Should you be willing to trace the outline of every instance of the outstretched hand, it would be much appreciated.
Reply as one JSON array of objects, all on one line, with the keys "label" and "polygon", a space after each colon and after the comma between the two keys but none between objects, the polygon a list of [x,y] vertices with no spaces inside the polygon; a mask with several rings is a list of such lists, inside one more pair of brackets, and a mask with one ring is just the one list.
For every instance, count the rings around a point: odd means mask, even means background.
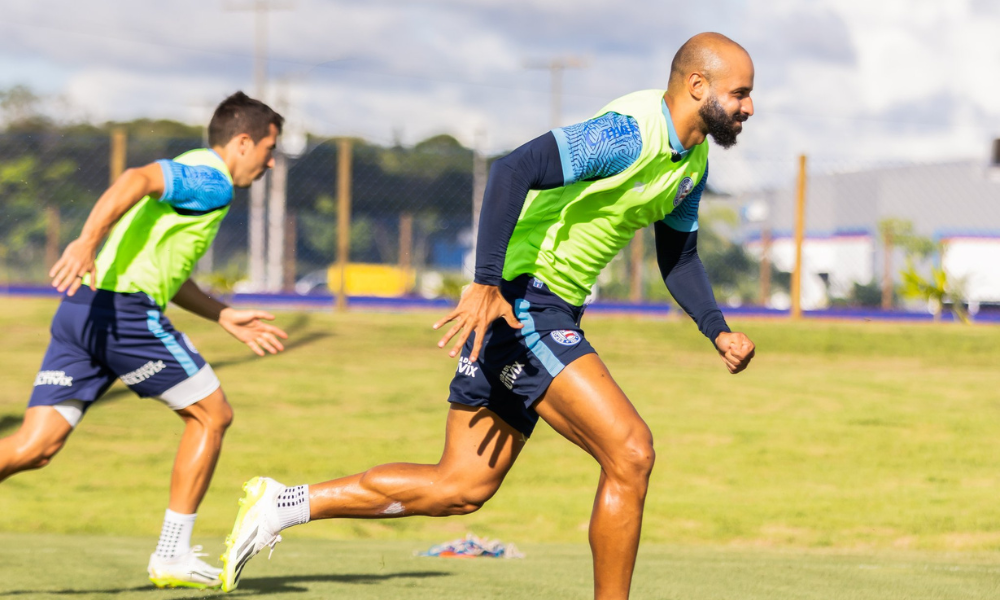
[{"label": "outstretched hand", "polygon": [[503,298],[498,287],[471,283],[463,294],[457,307],[446,316],[432,326],[435,330],[454,320],[453,325],[438,342],[438,348],[444,348],[453,337],[458,336],[455,344],[449,352],[450,358],[458,355],[471,333],[476,334],[469,360],[473,362],[477,360],[482,345],[482,341],[490,324],[499,318],[503,318],[511,328],[518,329],[523,327],[514,315],[511,305]]},{"label": "outstretched hand", "polygon": [[223,328],[237,339],[244,343],[258,356],[264,356],[266,351],[272,354],[285,350],[279,338],[288,339],[288,334],[279,328],[264,322],[274,320],[274,316],[264,311],[254,310],[237,310],[226,307],[219,315],[218,322]]},{"label": "outstretched hand", "polygon": [[755,345],[745,334],[738,332],[721,332],[715,341],[715,345],[731,374],[738,373],[746,369],[755,354]]},{"label": "outstretched hand", "polygon": [[73,296],[82,284],[83,275],[90,274],[90,289],[96,291],[97,272],[95,267],[96,247],[80,239],[76,239],[67,246],[61,256],[50,270],[48,275],[52,278],[52,285],[61,293],[67,291],[69,296]]}]

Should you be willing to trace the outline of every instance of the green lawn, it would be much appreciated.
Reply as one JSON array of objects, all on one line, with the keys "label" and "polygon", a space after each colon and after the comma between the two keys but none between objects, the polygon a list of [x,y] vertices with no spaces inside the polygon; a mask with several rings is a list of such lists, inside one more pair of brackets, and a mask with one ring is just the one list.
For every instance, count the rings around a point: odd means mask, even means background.
[{"label": "green lawn", "polygon": [[[689,321],[594,317],[584,319],[587,335],[654,431],[658,459],[647,503],[636,598],[932,598],[934,589],[968,590],[961,598],[997,594],[1000,530],[1000,328],[985,326],[750,321],[733,323],[758,343],[758,356],[748,372],[732,377]],[[214,483],[200,511],[196,535],[221,541],[231,524],[241,482],[259,473],[293,484],[326,480],[387,461],[435,461],[441,449],[447,387],[455,364],[434,346],[436,313],[279,314],[292,337],[286,354],[258,359],[215,326],[171,308],[176,326],[187,332],[216,369],[237,412]],[[531,597],[585,597],[589,584],[586,526],[598,472],[593,461],[541,424],[498,495],[478,513],[462,518],[319,522],[293,531],[271,565],[253,566],[277,588],[300,587],[323,598],[331,596],[423,598],[418,589],[441,591],[446,582],[508,582],[527,598],[533,583],[544,587],[546,571],[565,573],[566,595],[536,591]],[[24,569],[8,575],[10,545],[65,558],[64,548],[95,544],[113,555],[109,563],[134,562],[124,588],[143,587],[142,570],[161,521],[173,451],[181,431],[181,421],[154,401],[138,399],[120,387],[89,413],[61,455],[43,471],[19,475],[0,485],[0,595],[41,585]],[[54,301],[3,298],[0,385],[0,434],[17,426],[46,344]],[[515,567],[410,559],[411,550],[469,532],[539,549]],[[365,556],[396,556],[386,578]],[[307,557],[311,549],[336,558],[336,566]],[[84,585],[95,590],[115,587],[96,577]],[[440,576],[402,576],[398,573],[448,571]],[[42,577],[45,585],[72,586],[74,569],[65,584]],[[135,548],[119,556],[115,547]]]},{"label": "green lawn", "polygon": [[[993,555],[969,553],[954,555],[896,551],[862,555],[809,551],[791,552],[650,544],[641,549],[632,596],[637,600],[961,600],[995,599],[1000,592],[1000,565]],[[527,544],[525,559],[439,559],[413,556],[413,552],[428,545],[402,541],[338,541],[301,539],[293,529],[268,562],[266,554],[249,563],[239,588],[226,598],[265,596],[304,600],[340,598],[355,600],[438,600],[442,598],[469,598],[489,600],[582,600],[592,597],[588,548],[580,544]],[[154,589],[144,577],[145,563],[153,538],[35,534],[0,534],[0,598],[115,598],[151,600],[174,598],[223,598],[221,593]]]}]

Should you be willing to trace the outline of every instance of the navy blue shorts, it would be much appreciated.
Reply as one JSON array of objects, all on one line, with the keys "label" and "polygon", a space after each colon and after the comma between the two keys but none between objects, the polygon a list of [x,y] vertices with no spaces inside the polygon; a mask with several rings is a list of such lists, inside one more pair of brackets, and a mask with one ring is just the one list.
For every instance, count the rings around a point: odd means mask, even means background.
[{"label": "navy blue shorts", "polygon": [[82,287],[72,297],[65,296],[52,320],[50,343],[35,381],[29,406],[51,406],[70,401],[83,402],[83,411],[105,393],[116,379],[120,379],[139,396],[157,398],[176,411],[206,397],[219,387],[218,379],[187,337],[176,330],[151,298],[143,293],[119,293]]},{"label": "navy blue shorts", "polygon": [[470,336],[463,348],[456,374],[450,385],[450,402],[476,407],[486,407],[526,436],[530,436],[539,417],[532,407],[564,367],[583,355],[596,352],[586,339],[580,325],[584,308],[571,305],[549,290],[543,282],[525,274],[512,282],[503,281],[500,287],[502,295],[512,305],[515,315],[524,327],[514,330],[502,318],[495,321],[488,330],[477,362],[469,361],[475,334]]}]

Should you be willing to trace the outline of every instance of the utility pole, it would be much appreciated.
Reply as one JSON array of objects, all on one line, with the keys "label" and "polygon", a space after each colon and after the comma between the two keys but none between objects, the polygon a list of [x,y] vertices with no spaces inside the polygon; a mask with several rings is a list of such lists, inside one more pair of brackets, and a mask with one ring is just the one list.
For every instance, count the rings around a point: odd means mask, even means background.
[{"label": "utility pole", "polygon": [[228,11],[254,11],[255,29],[254,69],[255,95],[262,101],[266,101],[267,73],[267,19],[270,11],[294,9],[294,3],[280,0],[247,0],[243,2],[229,2],[225,5]]},{"label": "utility pole", "polygon": [[[258,291],[266,287],[266,234],[265,229],[267,184],[269,178],[266,176],[252,184],[250,191],[250,200],[248,226],[248,232],[250,284],[254,291]],[[254,11],[255,25],[254,75],[255,87],[255,95],[257,99],[266,102],[267,88],[267,18],[270,11],[291,9],[292,3],[279,0],[249,0],[241,3],[231,2],[225,7],[231,11]]]},{"label": "utility pole", "polygon": [[533,69],[546,69],[550,71],[551,81],[551,127],[556,128],[561,126],[562,73],[567,69],[586,67],[586,61],[579,57],[569,56],[555,58],[549,61],[529,61],[525,63],[526,68]]}]

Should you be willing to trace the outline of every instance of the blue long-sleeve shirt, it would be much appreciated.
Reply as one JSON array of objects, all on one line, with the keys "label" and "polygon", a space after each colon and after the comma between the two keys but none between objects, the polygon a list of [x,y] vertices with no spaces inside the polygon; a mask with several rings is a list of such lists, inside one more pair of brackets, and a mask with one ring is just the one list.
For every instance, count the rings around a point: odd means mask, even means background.
[{"label": "blue long-sleeve shirt", "polygon": [[[621,173],[638,159],[643,145],[639,129],[631,117],[614,113],[608,113],[569,127],[555,129],[523,145],[493,164],[484,197],[480,219],[475,281],[487,285],[498,285],[501,279],[507,247],[520,215],[527,193],[532,189],[550,189],[582,181],[601,179]],[[702,333],[714,342],[719,333],[729,330],[715,300],[704,267],[697,254],[698,207],[708,176],[707,172],[679,209],[655,225],[658,264],[667,287],[678,303],[694,319]],[[686,152],[671,134],[671,142],[676,154],[683,156]],[[669,114],[664,105],[664,116],[669,122]]]}]

